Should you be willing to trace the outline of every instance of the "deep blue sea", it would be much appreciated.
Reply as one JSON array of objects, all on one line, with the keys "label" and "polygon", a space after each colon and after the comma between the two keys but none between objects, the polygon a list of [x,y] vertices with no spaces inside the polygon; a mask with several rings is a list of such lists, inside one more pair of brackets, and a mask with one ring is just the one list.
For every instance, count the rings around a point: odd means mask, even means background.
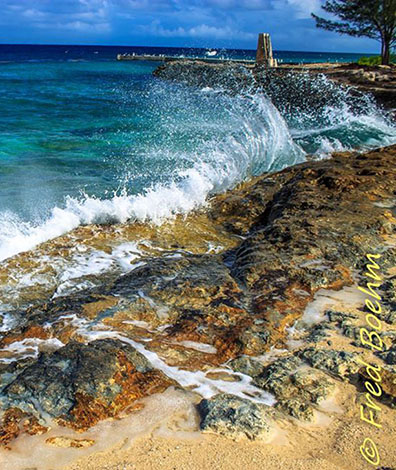
[{"label": "deep blue sea", "polygon": [[[0,61],[25,61],[29,62],[36,61],[72,61],[76,60],[95,61],[114,61],[117,55],[127,53],[145,54],[188,57],[205,57],[208,53],[208,49],[165,47],[125,46],[108,46],[48,45],[0,45]],[[358,60],[362,55],[369,56],[374,54],[319,52],[274,51],[274,56],[282,63],[352,62]],[[216,52],[215,57],[232,59],[255,60],[256,50],[230,49],[209,49]]]},{"label": "deep blue sea", "polygon": [[[253,174],[274,170],[305,160],[310,153],[321,159],[331,151],[356,148],[363,149],[396,142],[396,129],[370,98],[361,98],[359,102],[347,91],[339,89],[322,77],[313,85],[317,92],[331,89],[333,100],[308,109],[289,102],[277,109],[264,94],[249,93],[233,96],[211,88],[197,89],[161,81],[152,76],[156,62],[116,62],[116,54],[128,52],[202,57],[209,51],[196,49],[84,46],[2,46],[0,54],[0,260],[34,247],[42,242],[63,234],[83,224],[124,222],[134,220],[158,222],[177,213],[187,212],[203,204],[209,194],[225,190]],[[351,54],[278,52],[276,56],[286,62],[352,61],[360,56]],[[255,51],[219,50],[218,57],[253,59]]]}]

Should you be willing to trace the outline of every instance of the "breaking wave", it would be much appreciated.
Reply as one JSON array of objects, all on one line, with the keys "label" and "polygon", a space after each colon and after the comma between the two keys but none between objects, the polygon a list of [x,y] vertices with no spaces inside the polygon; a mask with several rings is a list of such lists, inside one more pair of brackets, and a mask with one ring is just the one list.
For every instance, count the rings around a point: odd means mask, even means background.
[{"label": "breaking wave", "polygon": [[[120,189],[105,197],[86,193],[79,197],[67,196],[61,205],[57,204],[41,221],[32,223],[11,212],[1,213],[0,240],[0,260],[31,249],[44,242],[62,235],[81,225],[119,223],[139,221],[157,224],[178,214],[185,214],[205,204],[209,195],[224,191],[250,176],[281,169],[304,161],[309,152],[320,158],[332,151],[394,143],[396,139],[395,129],[383,113],[369,98],[351,96],[348,91],[341,91],[322,77],[309,83],[302,77],[294,84],[292,99],[288,99],[288,94],[274,84],[268,96],[251,92],[231,96],[213,88],[194,89],[179,85],[153,82],[146,94],[147,106],[157,117],[157,125],[153,132],[153,146],[145,151],[147,164],[150,168],[149,175],[158,175],[150,183],[136,191],[130,181],[136,168],[125,163],[119,169]],[[321,101],[315,98],[325,90],[330,99]],[[176,145],[184,139],[190,142],[190,146]]]}]

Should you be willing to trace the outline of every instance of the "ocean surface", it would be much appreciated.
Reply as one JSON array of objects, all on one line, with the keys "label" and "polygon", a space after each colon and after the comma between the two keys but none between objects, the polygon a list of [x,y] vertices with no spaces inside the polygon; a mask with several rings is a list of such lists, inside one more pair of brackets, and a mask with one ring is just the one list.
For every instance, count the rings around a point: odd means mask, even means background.
[{"label": "ocean surface", "polygon": [[[317,93],[331,92],[332,100],[313,107],[296,105],[288,101],[277,108],[264,94],[246,93],[234,96],[209,88],[197,89],[156,80],[151,74],[158,64],[151,62],[116,62],[116,53],[134,52],[184,56],[205,56],[209,51],[193,49],[80,46],[2,46],[0,54],[0,261],[31,249],[44,242],[69,232],[82,225],[132,222],[136,220],[157,223],[178,213],[186,213],[204,204],[208,195],[222,191],[253,175],[282,168],[306,160],[308,153],[322,159],[333,150],[364,149],[396,142],[396,130],[384,112],[369,98],[357,98],[320,77],[313,85]],[[276,56],[285,62],[352,61],[360,56],[350,54],[277,52]],[[254,58],[254,51],[218,50],[217,57]],[[302,82],[295,87],[307,90]]]},{"label": "ocean surface", "polygon": [[[117,55],[127,53],[134,54],[162,55],[180,57],[190,57],[195,58],[209,56],[215,52],[214,58],[220,58],[244,60],[255,60],[256,50],[230,49],[204,49],[190,48],[130,46],[80,46],[72,45],[68,46],[60,45],[0,45],[0,61],[32,62],[37,61],[41,62],[46,61],[73,61],[77,60],[94,61],[113,61]],[[282,63],[354,62],[358,60],[362,55],[369,56],[374,54],[319,52],[274,51],[274,56]]]}]

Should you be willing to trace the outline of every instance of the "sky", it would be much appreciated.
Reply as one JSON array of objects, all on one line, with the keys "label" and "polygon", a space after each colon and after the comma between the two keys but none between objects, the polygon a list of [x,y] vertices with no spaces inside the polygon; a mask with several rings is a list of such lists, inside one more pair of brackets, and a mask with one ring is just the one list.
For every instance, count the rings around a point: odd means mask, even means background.
[{"label": "sky", "polygon": [[366,38],[353,38],[317,29],[310,12],[320,13],[322,0],[0,0],[0,43],[45,44],[145,45],[154,46],[219,47],[256,49],[258,32],[267,32],[271,34],[274,49],[279,50],[343,52],[379,52],[379,43]]}]

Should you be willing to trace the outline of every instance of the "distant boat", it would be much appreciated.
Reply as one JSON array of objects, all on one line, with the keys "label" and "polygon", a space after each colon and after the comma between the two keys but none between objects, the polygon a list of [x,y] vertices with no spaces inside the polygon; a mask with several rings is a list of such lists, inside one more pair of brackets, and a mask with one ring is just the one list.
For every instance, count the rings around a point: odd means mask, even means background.
[{"label": "distant boat", "polygon": [[217,55],[218,52],[215,50],[210,50],[206,52],[206,56],[212,57]]}]

